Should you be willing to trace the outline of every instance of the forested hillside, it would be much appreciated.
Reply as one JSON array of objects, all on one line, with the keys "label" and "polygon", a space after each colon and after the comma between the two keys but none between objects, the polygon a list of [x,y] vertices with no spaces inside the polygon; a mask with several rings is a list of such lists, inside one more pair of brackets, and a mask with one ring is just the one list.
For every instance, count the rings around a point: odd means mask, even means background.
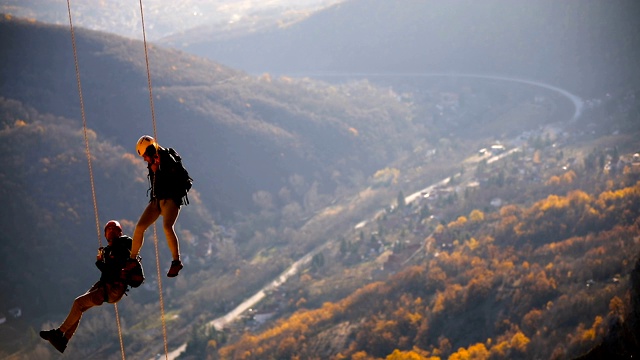
[{"label": "forested hillside", "polygon": [[[307,308],[304,296],[308,296],[315,274],[302,281],[304,292],[290,292],[290,300],[299,310],[261,331],[245,333],[240,339],[218,350],[222,358],[247,359],[280,358],[333,359],[500,359],[527,358],[564,359],[577,357],[596,345],[609,333],[636,316],[638,299],[631,280],[640,249],[640,188],[638,164],[634,173],[630,165],[615,175],[588,171],[581,166],[546,179],[542,185],[523,188],[515,182],[501,186],[503,194],[514,186],[536,199],[529,205],[513,203],[494,210],[474,209],[449,222],[436,223],[421,245],[420,260],[383,280],[366,284],[342,299]],[[371,233],[401,257],[403,240],[420,237],[429,221],[424,202],[380,218]],[[630,327],[609,357],[638,354],[637,339]],[[481,194],[472,194],[458,201],[458,208],[480,203]],[[343,257],[345,253],[336,249],[330,256]],[[345,269],[340,278],[353,272]],[[390,268],[393,264],[389,259],[384,266]],[[355,236],[351,241],[362,246]]]}]

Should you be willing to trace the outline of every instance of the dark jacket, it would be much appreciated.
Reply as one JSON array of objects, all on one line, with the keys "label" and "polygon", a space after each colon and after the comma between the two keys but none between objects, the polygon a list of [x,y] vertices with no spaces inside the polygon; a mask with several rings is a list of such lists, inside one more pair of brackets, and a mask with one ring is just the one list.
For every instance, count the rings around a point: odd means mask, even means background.
[{"label": "dark jacket", "polygon": [[130,236],[122,236],[113,240],[111,245],[108,246],[103,249],[103,261],[96,261],[96,265],[101,272],[100,282],[112,283],[120,280],[120,273],[130,255],[132,240]]},{"label": "dark jacket", "polygon": [[[156,199],[162,200],[165,199],[173,199],[179,205],[183,205],[183,198],[186,194],[186,190],[181,183],[181,175],[182,167],[177,161],[175,157],[171,155],[169,149],[159,148],[158,153],[160,160],[160,164],[158,170],[154,173],[151,169],[151,165],[147,165],[149,169],[150,193],[151,200]],[[179,155],[174,151],[177,157]]]}]

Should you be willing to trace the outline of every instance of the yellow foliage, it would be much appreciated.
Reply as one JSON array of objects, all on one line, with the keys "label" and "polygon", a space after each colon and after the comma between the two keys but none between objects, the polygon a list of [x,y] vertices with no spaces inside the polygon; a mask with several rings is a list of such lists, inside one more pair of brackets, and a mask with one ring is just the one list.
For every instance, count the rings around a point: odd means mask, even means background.
[{"label": "yellow foliage", "polygon": [[507,341],[503,341],[491,347],[490,353],[491,355],[495,355],[498,357],[504,357],[507,353],[510,347],[508,342]]},{"label": "yellow foliage", "polygon": [[524,335],[521,331],[519,331],[512,337],[511,342],[511,347],[516,350],[521,352],[525,352],[528,344],[529,344],[530,340],[529,338]]},{"label": "yellow foliage", "polygon": [[429,270],[427,273],[427,277],[429,281],[430,282],[441,285],[444,285],[447,278],[447,274],[438,266],[434,263],[433,262],[430,266]]},{"label": "yellow foliage", "polygon": [[438,356],[444,353],[450,352],[452,350],[452,346],[450,340],[444,336],[440,336],[438,340],[438,347],[434,349],[433,354],[434,355]]},{"label": "yellow foliage", "polygon": [[470,356],[471,359],[478,360],[483,360],[488,358],[489,356],[489,352],[486,347],[483,343],[478,343],[474,345],[471,345],[468,349]]},{"label": "yellow foliage", "polygon": [[469,249],[469,250],[473,251],[478,248],[480,244],[476,239],[472,237],[470,240],[465,243],[465,244]]},{"label": "yellow foliage", "polygon": [[366,351],[360,351],[355,353],[351,356],[351,360],[365,360],[369,359],[369,357]]},{"label": "yellow foliage", "polygon": [[513,216],[517,218],[521,215],[522,211],[523,210],[516,205],[509,204],[504,206],[500,208],[499,213],[501,218],[510,217],[508,216]]},{"label": "yellow foliage", "polygon": [[483,343],[478,343],[469,347],[468,349],[460,348],[457,352],[452,354],[449,358],[449,360],[467,360],[465,359],[474,360],[483,360],[488,359],[490,354]]},{"label": "yellow foliage", "polygon": [[573,183],[573,182],[576,177],[576,175],[574,171],[573,170],[569,170],[562,175],[561,179],[562,183],[566,184],[570,184]]},{"label": "yellow foliage", "polygon": [[417,353],[413,351],[401,351],[397,349],[395,349],[392,354],[389,355],[384,359],[389,360],[426,360],[428,359],[424,357]]},{"label": "yellow foliage", "polygon": [[455,229],[463,227],[467,222],[467,218],[465,216],[461,216],[455,221],[451,222],[446,226],[450,229]]},{"label": "yellow foliage", "polygon": [[442,292],[438,292],[435,297],[434,303],[432,311],[435,315],[436,314],[444,310],[445,306],[445,297],[443,293]]},{"label": "yellow foliage", "polygon": [[506,273],[512,270],[515,266],[513,262],[514,261],[506,260],[501,261],[497,259],[493,259],[494,264],[493,265],[497,273]]},{"label": "yellow foliage", "polygon": [[619,316],[624,314],[624,310],[625,308],[624,303],[618,296],[614,296],[611,300],[609,304],[609,306],[610,314],[617,315]]},{"label": "yellow foliage", "polygon": [[560,179],[559,177],[554,175],[555,176],[551,176],[551,178],[544,184],[547,186],[558,186],[560,183]]},{"label": "yellow foliage", "polygon": [[471,222],[475,223],[483,221],[485,217],[485,215],[482,211],[475,209],[474,210],[473,209],[469,215],[469,218]]},{"label": "yellow foliage", "polygon": [[295,338],[291,336],[287,337],[286,337],[280,341],[278,348],[278,351],[282,353],[283,352],[288,352],[292,351],[295,347],[297,343],[297,342]]},{"label": "yellow foliage", "polygon": [[404,315],[405,319],[411,324],[415,326],[417,326],[421,321],[423,317],[421,313],[417,312],[412,313],[407,311]]},{"label": "yellow foliage", "polygon": [[568,184],[572,184],[576,176],[575,172],[571,170],[570,170],[559,176],[552,176],[545,184],[545,185],[550,186],[555,186]]},{"label": "yellow foliage", "polygon": [[537,309],[533,309],[527,313],[523,318],[522,320],[522,324],[526,327],[532,329],[536,329],[539,325],[541,321],[543,316],[543,312],[541,310]]},{"label": "yellow foliage", "polygon": [[375,332],[382,332],[387,330],[391,330],[397,327],[397,321],[389,320],[380,320],[378,321],[377,321],[375,326],[373,330]]},{"label": "yellow foliage", "polygon": [[457,352],[454,353],[449,356],[448,360],[467,360],[471,359],[470,356],[469,352],[465,349],[463,348],[459,348]]},{"label": "yellow foliage", "polygon": [[580,341],[590,343],[595,340],[598,333],[599,328],[602,323],[603,319],[601,316],[596,316],[593,323],[591,328],[584,330],[584,325],[580,324],[577,331]]},{"label": "yellow foliage", "polygon": [[459,305],[461,303],[460,298],[461,300],[464,290],[464,288],[459,284],[454,284],[447,286],[443,292],[439,292],[436,294],[432,311],[434,314],[444,310],[446,305],[449,304]]}]

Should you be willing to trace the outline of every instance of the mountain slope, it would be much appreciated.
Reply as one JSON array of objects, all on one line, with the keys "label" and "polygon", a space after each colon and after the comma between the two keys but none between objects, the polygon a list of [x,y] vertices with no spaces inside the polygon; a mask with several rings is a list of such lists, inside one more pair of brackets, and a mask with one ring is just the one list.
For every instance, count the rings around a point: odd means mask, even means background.
[{"label": "mountain slope", "polygon": [[[350,186],[353,175],[366,176],[397,157],[398,152],[408,149],[416,138],[408,107],[394,95],[364,83],[351,88],[339,88],[304,80],[256,78],[191,55],[150,46],[150,61],[159,144],[175,147],[184,157],[206,202],[225,215],[253,207],[251,195],[260,189],[274,193],[287,186],[291,175],[303,176],[307,188],[316,181],[328,193],[339,184]],[[99,133],[130,150],[140,135],[153,132],[142,43],[100,33],[78,30],[77,41],[79,64],[88,123]],[[0,94],[34,107],[40,112],[77,119],[80,113],[74,65],[68,28],[3,19],[0,23],[3,44]],[[343,174],[339,178],[329,175],[335,170]]]}]

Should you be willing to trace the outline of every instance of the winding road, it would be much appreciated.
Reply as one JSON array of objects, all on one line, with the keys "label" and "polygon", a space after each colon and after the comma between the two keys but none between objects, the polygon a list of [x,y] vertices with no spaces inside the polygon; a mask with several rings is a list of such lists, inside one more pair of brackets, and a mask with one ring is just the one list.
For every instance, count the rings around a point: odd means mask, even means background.
[{"label": "winding road", "polygon": [[575,122],[582,114],[584,103],[580,97],[564,89],[545,83],[533,80],[498,75],[482,74],[448,73],[339,73],[323,72],[321,73],[305,73],[285,74],[286,76],[295,77],[328,78],[335,78],[356,77],[369,78],[394,77],[415,78],[439,77],[462,78],[473,78],[504,81],[521,83],[536,86],[554,91],[562,95],[571,100],[575,108],[574,114],[571,120]]}]

